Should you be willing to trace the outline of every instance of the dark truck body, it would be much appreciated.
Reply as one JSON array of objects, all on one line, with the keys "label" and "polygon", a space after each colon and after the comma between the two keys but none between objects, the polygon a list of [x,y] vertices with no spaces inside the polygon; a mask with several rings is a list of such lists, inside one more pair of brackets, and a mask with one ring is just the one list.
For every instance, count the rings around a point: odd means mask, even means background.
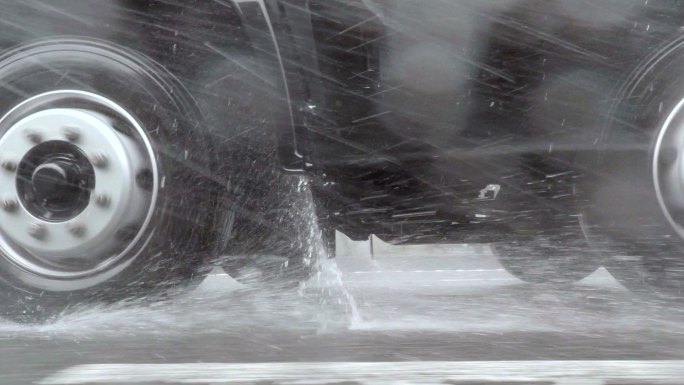
[{"label": "dark truck body", "polygon": [[[606,120],[619,87],[651,52],[680,33],[681,10],[674,1],[610,1],[598,3],[570,1],[447,1],[424,6],[422,1],[332,0],[242,0],[234,2],[158,1],[8,3],[4,8],[7,27],[16,33],[2,36],[5,48],[22,41],[57,35],[86,35],[112,41],[142,53],[164,65],[198,100],[212,96],[203,94],[203,76],[211,72],[211,64],[237,54],[254,56],[258,70],[275,80],[269,82],[279,157],[284,170],[311,174],[314,188],[322,203],[321,219],[354,239],[366,239],[370,233],[395,243],[452,242],[486,242],[502,240],[515,228],[538,225],[550,217],[567,217],[577,213],[578,181],[592,177],[593,155],[604,147]],[[46,13],[44,26],[25,28],[37,13]],[[638,138],[639,146],[651,145]]]},{"label": "dark truck body", "polygon": [[297,48],[285,62],[298,62],[297,73],[306,80],[308,93],[293,96],[295,111],[307,122],[296,134],[297,148],[327,207],[325,220],[354,239],[363,239],[371,233],[393,243],[506,241],[526,228],[562,227],[575,220],[584,205],[590,205],[600,173],[600,159],[609,151],[649,151],[654,138],[637,130],[611,127],[612,109],[621,88],[649,55],[679,36],[682,14],[676,1],[631,1],[579,2],[571,0],[551,1],[450,1],[426,3],[421,1],[285,1],[265,3],[280,10],[275,24],[306,20],[305,34],[291,26],[291,34],[302,41],[282,43]]},{"label": "dark truck body", "polygon": [[[355,239],[366,239],[370,233],[395,243],[450,242],[487,242],[505,239],[514,227],[536,226],[550,217],[568,217],[578,212],[578,181],[592,177],[594,155],[604,147],[606,120],[620,86],[647,56],[680,33],[682,15],[675,0],[578,2],[572,0],[442,1],[426,6],[422,1],[336,0],[244,0],[228,1],[9,2],[3,6],[8,33],[1,37],[4,48],[23,41],[58,35],[83,35],[112,41],[140,52],[164,65],[198,99],[212,97],[204,94],[204,80],[214,62],[245,54],[253,56],[256,70],[275,80],[268,82],[278,143],[278,155],[284,170],[311,174],[315,191],[322,203],[321,220]],[[42,12],[45,25],[26,27]],[[638,146],[651,145],[637,136]],[[227,140],[217,132],[217,145]],[[221,176],[221,164],[214,171]]]}]

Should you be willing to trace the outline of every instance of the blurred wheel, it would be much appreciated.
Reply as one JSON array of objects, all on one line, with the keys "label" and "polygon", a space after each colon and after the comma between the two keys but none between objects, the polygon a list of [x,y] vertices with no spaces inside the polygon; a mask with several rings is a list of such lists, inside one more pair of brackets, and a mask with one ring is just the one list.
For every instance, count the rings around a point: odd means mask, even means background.
[{"label": "blurred wheel", "polygon": [[310,204],[307,181],[293,176],[279,174],[279,170],[264,168],[259,172],[271,174],[272,179],[262,175],[263,187],[269,186],[275,190],[263,195],[264,190],[247,190],[249,195],[240,201],[240,208],[236,214],[233,225],[231,238],[226,251],[228,255],[222,262],[223,269],[232,277],[242,283],[254,286],[279,287],[295,287],[310,277],[315,271],[320,254],[324,253],[325,245],[317,234],[316,217]]},{"label": "blurred wheel", "polygon": [[222,257],[219,263],[227,273],[237,280],[250,285],[295,286],[314,273],[318,254],[315,243],[317,219],[314,213],[308,182],[303,176],[284,174],[277,157],[273,109],[280,101],[274,88],[280,80],[252,57],[245,54],[232,54],[231,59],[207,64],[198,71],[204,79],[200,82],[207,85],[198,96],[199,103],[208,116],[209,126],[216,142],[221,143],[221,174],[229,177],[222,209],[226,231],[223,236]]},{"label": "blurred wheel", "polygon": [[684,253],[684,150],[684,80],[679,74],[684,68],[684,36],[661,46],[631,74],[615,98],[616,102],[609,114],[609,125],[602,132],[598,174],[594,180],[590,206],[586,210],[590,239],[594,244],[616,256],[606,262],[607,269],[628,288],[637,291],[681,298],[684,287],[684,273],[682,257]]},{"label": "blurred wheel", "polygon": [[520,280],[531,283],[547,283],[563,285],[570,284],[582,280],[598,269],[602,263],[601,257],[591,250],[579,230],[578,226],[573,229],[567,229],[567,233],[560,233],[548,235],[542,234],[536,235],[509,242],[497,243],[491,246],[497,256],[499,262],[506,271]]},{"label": "blurred wheel", "polygon": [[500,263],[509,273],[526,282],[537,283],[569,284],[582,280],[598,269],[603,264],[603,255],[594,251],[585,236],[580,213],[578,190],[576,186],[577,173],[557,158],[529,154],[519,159],[518,175],[524,175],[526,194],[505,192],[500,194],[495,207],[502,212],[513,213],[505,220],[508,230],[502,241],[492,245]]},{"label": "blurred wheel", "polygon": [[209,174],[212,152],[208,142],[195,128],[198,117],[183,90],[160,66],[124,48],[101,41],[61,39],[40,42],[20,47],[0,56],[0,78],[4,91],[0,96],[0,165],[0,279],[1,315],[24,321],[44,320],[72,305],[93,300],[116,300],[157,294],[160,290],[191,282],[203,273],[201,266],[214,234],[213,211],[215,204]]}]

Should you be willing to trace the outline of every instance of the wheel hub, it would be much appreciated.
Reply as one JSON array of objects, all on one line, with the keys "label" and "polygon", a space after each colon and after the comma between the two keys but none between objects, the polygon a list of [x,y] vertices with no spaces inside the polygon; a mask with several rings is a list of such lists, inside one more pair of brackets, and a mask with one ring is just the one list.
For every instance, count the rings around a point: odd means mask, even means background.
[{"label": "wheel hub", "polygon": [[17,176],[17,191],[23,206],[34,216],[43,220],[55,222],[71,219],[77,216],[88,206],[91,193],[95,185],[95,176],[92,164],[78,147],[66,141],[50,141],[38,145],[29,151],[19,165]]},{"label": "wheel hub", "polygon": [[[0,138],[0,230],[2,252],[15,263],[34,273],[62,277],[86,274],[115,262],[136,243],[149,222],[157,192],[157,175],[152,148],[146,145],[143,131],[136,121],[121,107],[109,100],[97,95],[79,91],[55,91],[31,98],[15,108],[0,121],[0,128],[4,133]],[[138,184],[139,175],[153,175],[151,187]],[[123,228],[133,236],[124,239],[116,236]]]}]

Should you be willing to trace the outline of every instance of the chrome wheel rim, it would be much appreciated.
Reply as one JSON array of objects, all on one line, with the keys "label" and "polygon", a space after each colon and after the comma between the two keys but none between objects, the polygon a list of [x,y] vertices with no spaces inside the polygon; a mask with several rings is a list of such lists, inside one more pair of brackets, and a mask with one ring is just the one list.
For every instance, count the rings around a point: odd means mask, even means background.
[{"label": "chrome wheel rim", "polygon": [[658,135],[655,146],[652,166],[653,172],[653,181],[657,199],[664,216],[675,231],[680,237],[684,238],[684,156],[682,152],[684,148],[684,100],[681,100],[674,108],[665,121]]},{"label": "chrome wheel rim", "polygon": [[160,179],[153,147],[143,128],[131,114],[112,100],[90,92],[71,90],[60,90],[44,93],[27,99],[12,109],[0,121],[0,249],[5,258],[25,272],[49,278],[67,280],[91,276],[131,260],[148,232],[157,201]]}]

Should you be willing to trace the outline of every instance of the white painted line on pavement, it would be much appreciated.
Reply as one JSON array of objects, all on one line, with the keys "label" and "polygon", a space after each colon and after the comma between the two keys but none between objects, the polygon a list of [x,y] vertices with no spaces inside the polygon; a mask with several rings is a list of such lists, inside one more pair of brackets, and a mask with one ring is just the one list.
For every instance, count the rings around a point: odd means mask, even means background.
[{"label": "white painted line on pavement", "polygon": [[509,277],[505,278],[478,278],[456,279],[443,279],[438,281],[441,282],[464,282],[464,281],[468,282],[473,281],[477,282],[488,281],[513,281],[520,282],[520,281],[513,277],[507,278]]},{"label": "white painted line on pavement", "polygon": [[376,385],[403,384],[435,384],[471,382],[539,382],[544,381],[558,385],[589,385],[637,383],[642,384],[684,384],[684,361],[482,361],[460,362],[319,362],[297,363],[191,363],[169,364],[108,364],[80,365],[68,368],[37,382],[43,385],[171,383],[194,384],[211,384],[262,383],[292,385],[302,385],[351,382]]},{"label": "white painted line on pavement", "polygon": [[354,271],[353,274],[371,274],[394,273],[451,273],[474,272],[502,272],[506,270],[502,269],[458,269],[456,270],[416,270],[412,271],[408,270],[386,270],[364,271]]}]

